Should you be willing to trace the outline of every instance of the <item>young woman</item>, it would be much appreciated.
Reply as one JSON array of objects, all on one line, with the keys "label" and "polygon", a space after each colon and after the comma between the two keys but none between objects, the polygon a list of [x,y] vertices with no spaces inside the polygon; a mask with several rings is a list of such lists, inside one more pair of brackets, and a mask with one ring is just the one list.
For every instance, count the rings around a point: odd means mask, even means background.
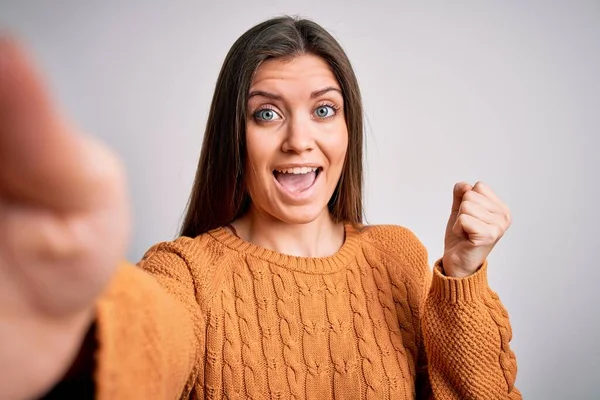
[{"label": "young woman", "polygon": [[106,399],[227,398],[462,399],[517,399],[515,358],[510,349],[511,330],[505,310],[486,282],[487,256],[511,223],[508,207],[484,184],[456,183],[443,253],[430,271],[426,249],[406,227],[362,225],[362,108],[358,84],[349,60],[334,38],[313,21],[277,17],[255,26],[238,39],[227,56],[217,82],[196,177],[180,238],[153,246],[136,267],[120,263],[126,249],[129,224],[123,173],[111,153],[76,131],[52,107],[21,51],[6,39],[0,45],[0,398],[23,398],[75,388],[80,378],[90,377],[96,397]]}]

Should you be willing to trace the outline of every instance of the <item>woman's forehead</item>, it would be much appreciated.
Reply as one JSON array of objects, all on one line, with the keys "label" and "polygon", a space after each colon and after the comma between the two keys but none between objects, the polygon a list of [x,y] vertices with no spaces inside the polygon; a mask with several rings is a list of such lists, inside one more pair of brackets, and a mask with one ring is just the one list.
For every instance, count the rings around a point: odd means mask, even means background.
[{"label": "woman's forehead", "polygon": [[297,91],[301,89],[311,92],[329,87],[341,90],[340,86],[331,69],[330,65],[322,58],[311,54],[307,54],[291,58],[282,58],[270,59],[262,63],[257,69],[254,75],[251,83],[250,92],[267,90],[272,91],[285,91],[290,90]]}]

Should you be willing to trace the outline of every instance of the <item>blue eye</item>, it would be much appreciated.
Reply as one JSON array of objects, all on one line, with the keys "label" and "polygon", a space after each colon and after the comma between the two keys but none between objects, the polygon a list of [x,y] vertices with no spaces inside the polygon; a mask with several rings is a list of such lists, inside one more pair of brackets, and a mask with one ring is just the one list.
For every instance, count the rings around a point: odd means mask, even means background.
[{"label": "blue eye", "polygon": [[335,113],[335,109],[331,106],[327,105],[323,105],[316,108],[314,112],[315,115],[320,118],[326,118],[331,117],[336,114]]},{"label": "blue eye", "polygon": [[254,115],[255,118],[262,121],[271,121],[276,120],[281,118],[278,113],[271,109],[261,109],[263,110],[258,110]]}]

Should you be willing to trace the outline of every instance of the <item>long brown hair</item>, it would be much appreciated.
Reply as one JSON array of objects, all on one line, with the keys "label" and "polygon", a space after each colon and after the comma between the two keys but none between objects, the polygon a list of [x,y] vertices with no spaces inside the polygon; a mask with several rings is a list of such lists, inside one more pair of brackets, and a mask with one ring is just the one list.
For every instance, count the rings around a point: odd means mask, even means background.
[{"label": "long brown hair", "polygon": [[363,114],[361,97],[356,77],[350,62],[340,44],[323,28],[313,21],[288,17],[278,17],[263,22],[251,28],[236,41],[226,56],[216,84],[205,132],[198,166],[181,231],[182,236],[194,237],[210,230],[227,224],[246,213],[251,203],[245,184],[246,144],[246,114],[248,95],[254,72],[264,60],[275,58],[289,58],[304,54],[312,54],[320,57],[328,63],[342,89],[349,143],[345,161],[339,182],[328,204],[333,220],[357,224],[362,223],[362,174]]}]

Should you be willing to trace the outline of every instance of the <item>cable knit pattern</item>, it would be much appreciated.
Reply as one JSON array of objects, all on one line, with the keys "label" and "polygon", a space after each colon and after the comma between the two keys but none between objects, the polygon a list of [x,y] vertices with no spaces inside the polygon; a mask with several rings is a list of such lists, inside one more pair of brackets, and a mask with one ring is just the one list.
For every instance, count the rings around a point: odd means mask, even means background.
[{"label": "cable knit pattern", "polygon": [[124,265],[98,303],[97,337],[98,341],[96,380],[99,399],[205,399],[484,399],[521,399],[521,395],[515,387],[516,359],[509,346],[512,335],[507,312],[487,283],[487,262],[472,276],[460,279],[444,277],[438,262],[429,269],[427,251],[411,231],[397,226],[347,227],[345,243],[335,255],[321,258],[304,258],[280,254],[243,241],[222,227],[195,238],[182,238],[151,247],[137,268]]},{"label": "cable knit pattern", "polygon": [[490,291],[490,297],[486,299],[486,305],[490,313],[490,315],[498,327],[501,341],[500,363],[510,391],[514,391],[514,385],[516,378],[517,365],[515,353],[510,349],[509,344],[512,338],[512,330],[510,324],[504,324],[503,321],[508,321],[508,314],[505,308],[500,305],[499,299],[496,293]]},{"label": "cable knit pattern", "polygon": [[349,302],[349,292],[346,285],[346,280],[344,274],[339,273],[324,275],[323,279],[325,283],[327,316],[330,324],[330,331],[329,336],[331,359],[335,370],[333,376],[333,392],[337,398],[354,399],[360,399],[360,392],[352,389],[356,384],[359,379],[357,370],[358,366],[358,358],[354,342],[355,340],[353,333],[353,315],[351,311],[347,306]]},{"label": "cable knit pattern", "polygon": [[280,320],[280,331],[283,348],[283,356],[287,371],[286,376],[289,387],[291,398],[296,399],[301,399],[305,397],[305,392],[306,368],[301,358],[302,351],[299,339],[301,336],[300,332],[301,324],[298,316],[299,312],[295,299],[296,295],[293,273],[281,269],[273,265],[271,271],[273,275],[274,287],[277,298],[277,309]]},{"label": "cable knit pattern", "polygon": [[381,362],[378,352],[376,341],[372,333],[373,329],[373,325],[368,312],[367,307],[366,295],[363,290],[360,278],[360,274],[357,268],[349,268],[347,272],[347,282],[350,293],[350,306],[354,314],[354,328],[356,339],[356,344],[362,359],[361,365],[362,375],[366,385],[365,389],[365,399],[378,399],[383,389],[380,384],[383,372],[380,364]]},{"label": "cable knit pattern", "polygon": [[369,294],[368,298],[372,301],[378,300],[380,304],[374,304],[369,307],[377,334],[378,343],[382,356],[383,363],[387,378],[390,383],[390,392],[389,397],[393,399],[407,397],[412,393],[411,385],[406,383],[412,380],[409,372],[408,359],[404,357],[397,358],[397,354],[406,354],[403,348],[403,342],[400,330],[408,324],[399,323],[396,317],[394,300],[390,295],[391,287],[385,267],[381,262],[369,262],[365,259],[364,265],[368,265],[370,270],[365,270],[363,280],[365,288]]},{"label": "cable knit pattern", "polygon": [[258,259],[248,256],[247,263],[252,273],[254,281],[254,292],[257,305],[258,320],[262,338],[263,359],[266,363],[269,392],[269,397],[273,399],[279,399],[283,398],[284,386],[285,382],[280,379],[279,374],[283,367],[284,361],[281,356],[283,350],[279,328],[274,291],[272,280],[272,275],[267,264]]},{"label": "cable knit pattern", "polygon": [[[223,368],[223,386],[231,389],[228,393],[229,398],[234,399],[243,398],[243,376],[241,358],[242,360],[241,352],[239,351],[242,347],[241,343],[240,326],[238,323],[238,318],[236,312],[236,302],[234,293],[228,290],[223,290],[221,293],[222,298],[221,302],[223,309],[224,337],[223,358],[224,367]],[[231,275],[226,282],[226,287],[234,287],[233,282],[233,278]]]},{"label": "cable knit pattern", "polygon": [[250,399],[259,399],[267,397],[266,384],[266,364],[261,346],[261,335],[259,327],[257,311],[257,300],[255,297],[253,285],[254,281],[250,271],[246,268],[242,269],[237,268],[233,271],[234,277],[234,289],[236,300],[236,307],[239,323],[239,333],[241,341],[241,349],[245,388],[246,388],[246,397]]},{"label": "cable knit pattern", "polygon": [[329,379],[331,370],[330,357],[325,350],[329,348],[327,319],[325,309],[324,289],[320,275],[310,275],[304,276],[297,272],[293,274],[299,289],[299,301],[301,321],[304,329],[303,338],[304,361],[308,370],[306,385],[306,399],[332,399],[331,386]]}]

